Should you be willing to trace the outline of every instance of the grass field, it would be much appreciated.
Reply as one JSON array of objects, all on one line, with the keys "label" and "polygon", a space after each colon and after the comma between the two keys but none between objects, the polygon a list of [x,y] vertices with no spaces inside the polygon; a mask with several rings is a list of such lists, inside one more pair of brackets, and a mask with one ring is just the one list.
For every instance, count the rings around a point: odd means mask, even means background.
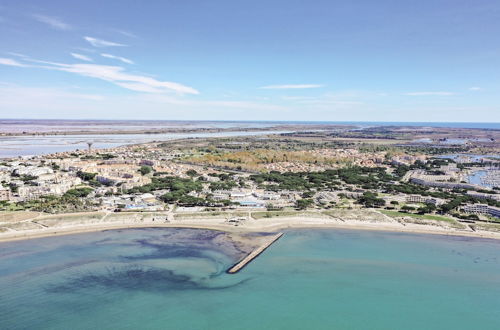
[{"label": "grass field", "polygon": [[451,218],[437,215],[431,215],[423,214],[425,215],[417,214],[400,212],[396,211],[384,210],[380,210],[380,212],[388,216],[395,217],[409,217],[423,220],[427,220],[444,221],[452,223],[456,223],[457,221]]},{"label": "grass field", "polygon": [[277,217],[323,217],[323,216],[320,212],[300,211],[291,210],[289,211],[268,211],[252,212],[251,214],[254,219],[270,218]]},{"label": "grass field", "polygon": [[25,220],[34,218],[40,214],[39,212],[23,211],[15,212],[11,212],[7,211],[5,212],[0,212],[0,222],[17,222]]},{"label": "grass field", "polygon": [[175,213],[174,216],[175,219],[184,219],[209,217],[218,218],[244,217],[248,217],[248,212],[231,212],[215,211],[213,212],[203,212],[181,213]]},{"label": "grass field", "polygon": [[500,232],[500,224],[498,223],[477,223],[473,226],[477,229],[485,230],[487,231]]}]

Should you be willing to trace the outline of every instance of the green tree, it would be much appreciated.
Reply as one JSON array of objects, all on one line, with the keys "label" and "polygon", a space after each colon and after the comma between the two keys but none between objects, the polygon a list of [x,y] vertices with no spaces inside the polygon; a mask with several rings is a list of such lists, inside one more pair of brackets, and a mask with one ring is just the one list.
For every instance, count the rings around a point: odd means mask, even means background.
[{"label": "green tree", "polygon": [[85,197],[89,195],[93,190],[93,189],[88,187],[85,187],[81,188],[77,188],[68,190],[63,196],[66,197]]},{"label": "green tree", "polygon": [[94,180],[97,174],[98,173],[92,173],[80,171],[79,170],[76,174],[78,177],[85,181],[89,181]]},{"label": "green tree", "polygon": [[191,169],[187,171],[186,170],[186,174],[191,177],[193,177],[197,175],[198,174],[197,171],[196,171],[192,169]]},{"label": "green tree", "polygon": [[415,209],[415,207],[407,206],[409,205],[404,205],[401,209],[401,210],[406,212],[410,211],[414,211]]},{"label": "green tree", "polygon": [[376,194],[371,192],[364,192],[363,195],[358,198],[358,202],[366,207],[380,207],[385,206],[385,200],[378,198]]},{"label": "green tree", "polygon": [[144,175],[148,174],[152,172],[152,167],[150,166],[144,165],[140,167],[139,172],[143,175]]},{"label": "green tree", "polygon": [[296,201],[296,208],[300,210],[301,210],[305,209],[309,207],[314,203],[312,199],[300,199]]}]

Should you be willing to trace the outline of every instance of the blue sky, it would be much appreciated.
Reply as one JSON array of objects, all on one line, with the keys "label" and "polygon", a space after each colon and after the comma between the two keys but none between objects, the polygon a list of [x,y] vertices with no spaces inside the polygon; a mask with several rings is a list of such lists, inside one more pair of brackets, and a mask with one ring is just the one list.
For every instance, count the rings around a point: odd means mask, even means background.
[{"label": "blue sky", "polygon": [[179,120],[300,120],[331,121],[449,121],[500,122],[500,2],[477,0],[367,1],[272,1],[186,1],[21,1],[1,0],[0,8],[0,118],[168,119]]}]

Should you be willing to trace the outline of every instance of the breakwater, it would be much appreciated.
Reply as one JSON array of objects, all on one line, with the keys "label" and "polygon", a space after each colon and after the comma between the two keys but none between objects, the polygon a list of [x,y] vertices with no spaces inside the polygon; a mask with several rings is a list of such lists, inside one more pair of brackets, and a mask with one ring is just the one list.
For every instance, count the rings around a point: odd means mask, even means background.
[{"label": "breakwater", "polygon": [[242,269],[249,263],[257,257],[276,241],[284,235],[284,233],[279,233],[275,235],[274,235],[264,244],[255,249],[244,258],[233,266],[227,270],[227,273],[232,274],[234,274],[238,272]]}]

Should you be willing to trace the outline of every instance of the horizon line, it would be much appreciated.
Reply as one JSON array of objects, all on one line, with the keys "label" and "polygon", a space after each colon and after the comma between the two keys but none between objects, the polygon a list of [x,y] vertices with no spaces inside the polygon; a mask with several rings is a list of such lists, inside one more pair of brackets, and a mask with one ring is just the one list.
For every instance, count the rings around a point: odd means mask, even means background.
[{"label": "horizon line", "polygon": [[42,120],[65,121],[148,121],[152,122],[159,121],[186,122],[247,122],[252,123],[256,122],[279,123],[356,123],[394,123],[431,124],[437,124],[441,123],[446,124],[462,124],[466,123],[475,124],[500,124],[500,122],[483,122],[461,121],[374,121],[368,120],[364,121],[358,120],[341,120],[337,121],[331,120],[318,120],[314,121],[308,120],[235,120],[230,120],[216,119],[212,120],[180,119],[107,119],[85,118],[9,118],[0,118],[0,120],[37,120],[42,121]]}]

